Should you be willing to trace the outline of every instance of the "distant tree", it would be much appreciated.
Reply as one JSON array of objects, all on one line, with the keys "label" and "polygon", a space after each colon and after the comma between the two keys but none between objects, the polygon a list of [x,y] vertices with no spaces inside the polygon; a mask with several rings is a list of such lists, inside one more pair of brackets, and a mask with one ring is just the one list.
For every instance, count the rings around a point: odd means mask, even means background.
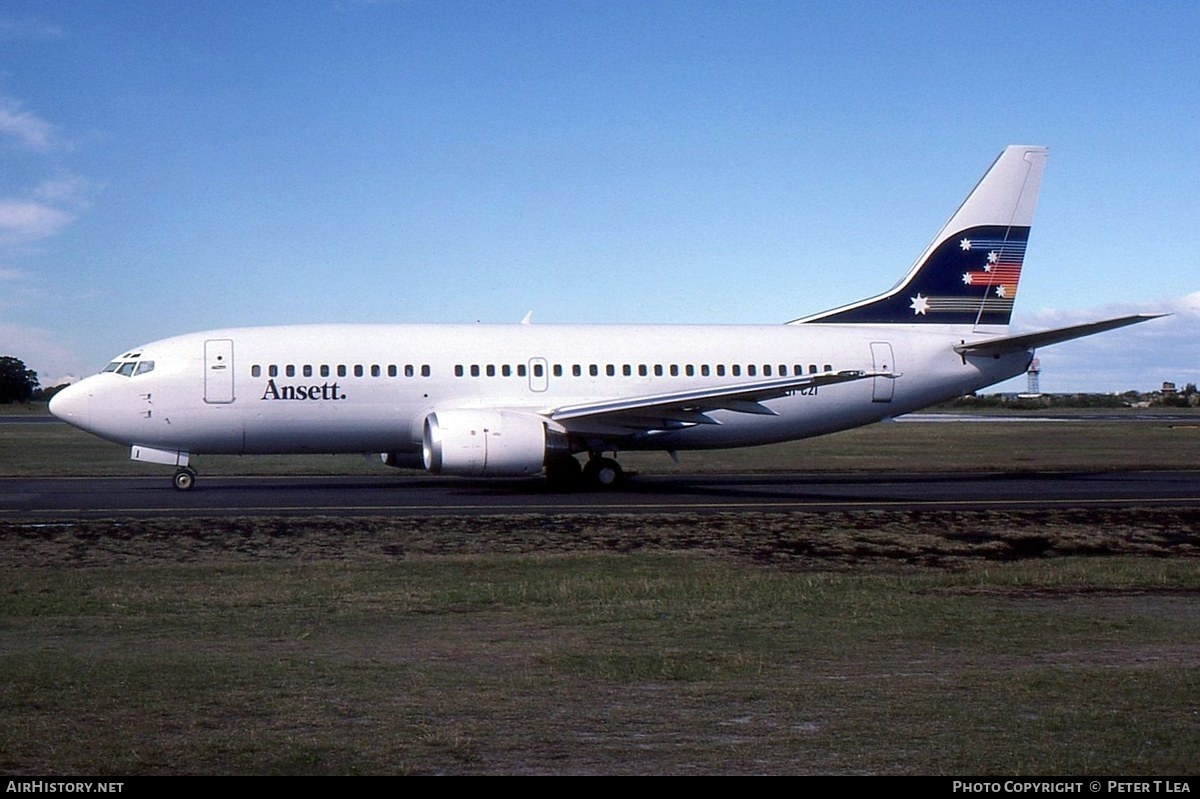
[{"label": "distant tree", "polygon": [[41,387],[34,390],[31,397],[33,402],[48,402],[56,394],[70,385],[70,382],[48,387]]},{"label": "distant tree", "polygon": [[0,356],[0,404],[10,404],[14,402],[28,402],[39,385],[36,372],[28,369],[20,359],[9,356]]}]

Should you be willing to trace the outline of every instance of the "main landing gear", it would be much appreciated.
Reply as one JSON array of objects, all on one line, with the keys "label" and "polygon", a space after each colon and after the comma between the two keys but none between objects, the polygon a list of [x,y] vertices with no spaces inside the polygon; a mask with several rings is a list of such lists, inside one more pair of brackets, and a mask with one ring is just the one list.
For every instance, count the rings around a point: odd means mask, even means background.
[{"label": "main landing gear", "polygon": [[625,474],[621,466],[615,459],[601,456],[598,452],[590,455],[586,464],[582,466],[577,458],[571,455],[561,454],[548,459],[546,466],[546,478],[551,487],[560,490],[576,490],[581,488],[605,490],[617,487],[624,482]]},{"label": "main landing gear", "polygon": [[190,491],[194,486],[197,474],[195,470],[189,467],[181,467],[175,471],[173,479],[173,484],[175,488],[181,491]]},{"label": "main landing gear", "polygon": [[582,470],[585,483],[590,487],[602,489],[609,489],[617,487],[623,482],[625,477],[623,469],[615,459],[600,456],[599,453],[593,453]]}]

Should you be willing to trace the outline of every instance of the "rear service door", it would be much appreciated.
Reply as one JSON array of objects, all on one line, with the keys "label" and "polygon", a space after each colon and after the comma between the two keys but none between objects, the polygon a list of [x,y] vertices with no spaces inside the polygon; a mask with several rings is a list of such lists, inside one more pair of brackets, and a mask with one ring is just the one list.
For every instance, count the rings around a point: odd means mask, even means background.
[{"label": "rear service door", "polygon": [[[892,348],[889,342],[872,342],[870,345],[872,354],[874,371],[892,374],[895,370]],[[874,402],[892,402],[894,379],[885,377],[875,377],[873,381],[873,393],[872,398]]]}]

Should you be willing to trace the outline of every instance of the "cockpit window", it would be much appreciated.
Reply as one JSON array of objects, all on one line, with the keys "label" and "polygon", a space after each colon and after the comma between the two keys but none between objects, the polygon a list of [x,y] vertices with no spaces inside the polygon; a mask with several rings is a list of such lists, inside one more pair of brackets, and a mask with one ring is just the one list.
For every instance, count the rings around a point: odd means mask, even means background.
[{"label": "cockpit window", "polygon": [[133,357],[127,355],[109,363],[100,373],[114,373],[128,377],[146,374],[154,370],[156,363],[152,360],[146,360],[140,361]]}]

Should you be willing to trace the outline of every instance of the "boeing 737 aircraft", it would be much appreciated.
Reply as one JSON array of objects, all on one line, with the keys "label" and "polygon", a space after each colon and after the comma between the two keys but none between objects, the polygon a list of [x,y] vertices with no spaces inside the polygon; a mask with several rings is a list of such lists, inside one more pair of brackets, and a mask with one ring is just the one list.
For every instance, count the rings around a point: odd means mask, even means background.
[{"label": "boeing 737 aircraft", "polygon": [[310,325],[221,329],[164,339],[127,350],[102,371],[56,394],[49,408],[56,416],[84,430],[130,447],[134,460],[173,465],[175,488],[192,489],[196,474],[188,462],[194,454],[377,453],[390,465],[467,476],[545,475],[556,482],[611,486],[623,480],[616,453],[622,450],[680,450],[737,447],[800,439],[868,424],[963,395],[1023,373],[1037,348],[1143,321],[1152,315],[1132,316],[1014,336],[1008,330],[1046,155],[1043,147],[1009,146],[1000,156],[899,283],[884,294],[784,324],[753,326],[560,325]]}]

